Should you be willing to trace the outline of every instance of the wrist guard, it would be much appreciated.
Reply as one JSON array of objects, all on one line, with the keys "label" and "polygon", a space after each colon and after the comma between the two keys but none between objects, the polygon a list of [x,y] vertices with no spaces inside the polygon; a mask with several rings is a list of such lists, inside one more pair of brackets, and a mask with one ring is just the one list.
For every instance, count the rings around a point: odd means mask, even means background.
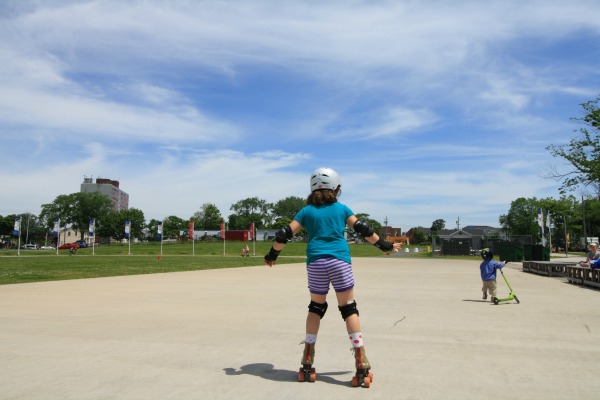
[{"label": "wrist guard", "polygon": [[280,253],[280,251],[275,250],[272,246],[268,254],[264,256],[264,260],[269,262],[273,262],[276,261],[277,258]]},{"label": "wrist guard", "polygon": [[375,244],[374,242],[374,246],[385,252],[392,251],[393,249],[393,244],[384,240],[385,239],[380,238]]}]

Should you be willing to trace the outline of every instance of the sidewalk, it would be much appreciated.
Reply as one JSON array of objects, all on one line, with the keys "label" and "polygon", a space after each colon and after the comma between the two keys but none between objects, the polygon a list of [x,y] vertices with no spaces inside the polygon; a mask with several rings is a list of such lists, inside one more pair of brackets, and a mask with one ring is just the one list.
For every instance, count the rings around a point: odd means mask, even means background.
[{"label": "sidewalk", "polygon": [[[354,356],[332,293],[328,313],[322,321],[315,360],[317,383],[296,383],[304,335],[304,324],[308,302],[304,264],[242,268],[0,286],[0,400],[167,399],[482,399],[492,397],[518,399],[597,399],[600,388],[598,368],[600,357],[600,291],[567,284],[564,280],[523,273],[519,263],[509,263],[504,272],[522,303],[509,302],[496,305],[481,300],[478,260],[459,260],[382,257],[354,259],[357,299],[367,352],[373,366],[374,380],[371,389],[350,387]],[[497,283],[500,298],[509,292],[501,276]]]}]

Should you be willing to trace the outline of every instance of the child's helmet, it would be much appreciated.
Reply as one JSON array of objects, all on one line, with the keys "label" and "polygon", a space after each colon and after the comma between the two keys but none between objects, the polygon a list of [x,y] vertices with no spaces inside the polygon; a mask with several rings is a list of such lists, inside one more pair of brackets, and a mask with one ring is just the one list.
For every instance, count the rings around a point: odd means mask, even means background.
[{"label": "child's helmet", "polygon": [[316,169],[311,175],[310,184],[311,188],[311,192],[320,189],[328,189],[335,190],[341,187],[341,183],[340,178],[337,172],[330,168],[325,167],[321,167]]},{"label": "child's helmet", "polygon": [[483,259],[489,259],[487,260],[493,259],[493,253],[491,249],[489,248],[485,248],[481,250],[481,255]]}]

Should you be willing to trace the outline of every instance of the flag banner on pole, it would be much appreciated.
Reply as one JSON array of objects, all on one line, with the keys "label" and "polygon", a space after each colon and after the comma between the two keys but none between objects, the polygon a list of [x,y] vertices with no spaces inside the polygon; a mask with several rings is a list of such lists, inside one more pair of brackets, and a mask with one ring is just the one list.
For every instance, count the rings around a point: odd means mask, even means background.
[{"label": "flag banner on pole", "polygon": [[94,219],[90,219],[89,222],[89,226],[88,233],[89,237],[93,237],[95,232],[95,221]]},{"label": "flag banner on pole", "polygon": [[251,241],[254,240],[254,235],[255,225],[253,222],[250,226],[249,231],[249,235],[248,239]]},{"label": "flag banner on pole", "polygon": [[21,217],[17,217],[15,218],[14,231],[14,236],[17,237],[19,236],[21,227]]},{"label": "flag banner on pole", "polygon": [[225,225],[223,221],[220,225],[220,237],[221,239],[225,239]]},{"label": "flag banner on pole", "polygon": [[55,218],[54,220],[53,235],[54,237],[58,237],[60,232],[60,220],[59,218]]},{"label": "flag banner on pole", "polygon": [[193,222],[189,222],[188,225],[188,238],[193,240],[194,238],[194,224]]},{"label": "flag banner on pole", "polygon": [[128,239],[129,239],[130,235],[130,221],[128,220],[126,221],[125,222],[125,238]]},{"label": "flag banner on pole", "polygon": [[538,208],[538,224],[540,228],[540,233],[541,237],[542,245],[545,245],[544,228],[544,221],[543,210],[540,208]]},{"label": "flag banner on pole", "polygon": [[551,220],[549,210],[547,210],[546,215],[546,225],[545,232],[548,233],[550,232],[551,222]]},{"label": "flag banner on pole", "polygon": [[162,241],[163,227],[163,222],[159,220],[157,230],[158,235],[158,239],[161,239]]}]

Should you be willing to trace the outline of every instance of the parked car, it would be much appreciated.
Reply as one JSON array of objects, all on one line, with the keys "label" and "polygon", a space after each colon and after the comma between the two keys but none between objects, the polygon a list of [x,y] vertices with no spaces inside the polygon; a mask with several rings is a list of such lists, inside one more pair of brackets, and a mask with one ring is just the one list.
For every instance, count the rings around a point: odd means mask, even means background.
[{"label": "parked car", "polygon": [[56,250],[56,248],[52,246],[43,246],[39,249],[44,250]]},{"label": "parked car", "polygon": [[36,244],[25,244],[20,247],[23,249],[35,250],[39,249],[38,245]]},{"label": "parked car", "polygon": [[80,245],[78,246],[81,248],[87,248],[88,246],[85,240],[78,240],[73,243]]},{"label": "parked car", "polygon": [[59,249],[68,249],[75,248],[77,249],[81,247],[76,243],[67,243],[60,246],[59,245]]}]

